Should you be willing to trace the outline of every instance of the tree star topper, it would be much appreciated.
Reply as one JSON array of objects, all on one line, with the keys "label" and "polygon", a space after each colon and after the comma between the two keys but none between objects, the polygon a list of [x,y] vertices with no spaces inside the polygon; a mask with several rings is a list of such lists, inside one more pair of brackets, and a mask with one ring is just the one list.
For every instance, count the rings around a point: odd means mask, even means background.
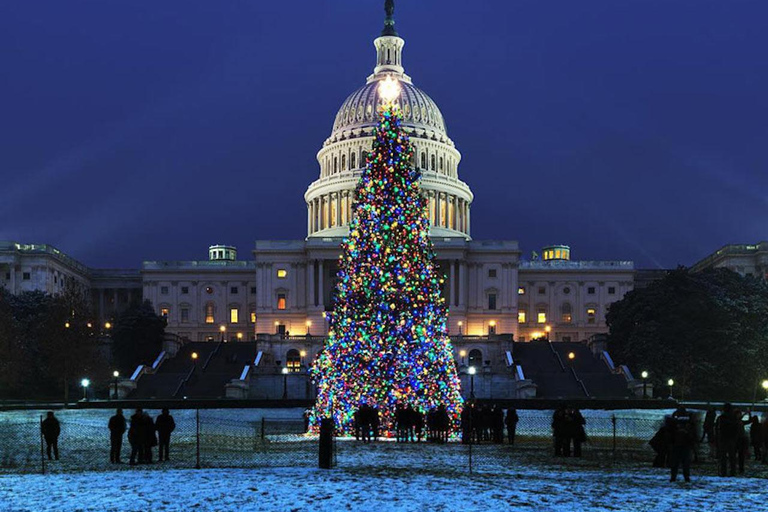
[{"label": "tree star topper", "polygon": [[379,94],[385,105],[393,103],[400,95],[401,89],[399,81],[391,76],[387,76],[387,78],[381,81],[378,87]]}]

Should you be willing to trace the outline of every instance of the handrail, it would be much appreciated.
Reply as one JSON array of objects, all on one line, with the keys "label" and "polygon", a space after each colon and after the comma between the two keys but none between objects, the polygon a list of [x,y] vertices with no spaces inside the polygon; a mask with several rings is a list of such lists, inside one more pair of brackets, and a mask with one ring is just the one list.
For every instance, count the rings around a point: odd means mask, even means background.
[{"label": "handrail", "polygon": [[173,396],[175,398],[178,396],[182,389],[189,381],[194,373],[195,369],[196,369],[196,365],[193,364],[192,368],[191,368],[186,377],[181,380],[174,393]]},{"label": "handrail", "polygon": [[566,372],[566,368],[559,354],[554,348],[551,341],[550,340],[546,340],[547,343],[553,354],[557,360],[561,368],[561,372]]},{"label": "handrail", "polygon": [[578,376],[574,368],[570,367],[571,372],[576,381],[580,386],[586,397],[590,397],[591,396],[588,391],[584,383]]},{"label": "handrail", "polygon": [[210,352],[205,362],[202,367],[202,371],[205,372],[213,357],[218,354],[224,342],[222,338],[218,343],[214,350]]},{"label": "handrail", "polygon": [[243,370],[240,376],[239,380],[244,381],[248,378],[251,370],[251,366],[249,365],[245,365]]},{"label": "handrail", "polygon": [[611,372],[614,373],[616,372],[616,367],[611,357],[607,351],[608,350],[604,350],[601,352],[601,356],[603,360],[606,364]]},{"label": "handrail", "polygon": [[152,368],[155,372],[165,359],[166,353],[165,351],[161,351],[160,353],[154,362],[153,361]]}]

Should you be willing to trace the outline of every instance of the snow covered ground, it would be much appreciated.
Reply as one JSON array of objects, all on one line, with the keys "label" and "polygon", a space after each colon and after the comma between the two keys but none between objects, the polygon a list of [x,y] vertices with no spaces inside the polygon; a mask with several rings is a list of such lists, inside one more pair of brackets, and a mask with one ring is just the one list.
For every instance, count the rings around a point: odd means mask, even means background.
[{"label": "snow covered ground", "polygon": [[420,471],[383,469],[377,471],[367,467],[325,471],[311,468],[276,468],[256,470],[184,470],[89,473],[46,475],[0,476],[0,509],[4,511],[186,511],[193,510],[238,511],[249,510],[280,511],[341,511],[346,510],[385,511],[499,511],[514,510],[537,511],[668,511],[722,511],[765,510],[765,479],[695,477],[692,484],[669,483],[665,472],[649,469],[626,470],[616,474],[581,468],[521,467],[499,473],[474,475],[441,472],[438,468],[424,468]]}]

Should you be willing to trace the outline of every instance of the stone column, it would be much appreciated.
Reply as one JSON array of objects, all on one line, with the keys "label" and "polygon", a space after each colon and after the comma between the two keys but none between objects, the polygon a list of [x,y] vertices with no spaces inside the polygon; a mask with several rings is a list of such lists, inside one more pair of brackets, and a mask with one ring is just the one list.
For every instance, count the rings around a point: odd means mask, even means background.
[{"label": "stone column", "polygon": [[320,306],[324,308],[324,268],[323,261],[321,258],[318,262],[318,284],[317,297],[318,297],[316,305]]},{"label": "stone column", "polygon": [[308,282],[307,291],[308,296],[307,301],[308,308],[316,305],[315,296],[315,260],[310,259],[307,263],[307,284]]},{"label": "stone column", "polygon": [[451,259],[450,264],[450,293],[448,303],[449,306],[455,304],[456,291],[455,270],[455,261]]},{"label": "stone column", "polygon": [[340,226],[342,225],[341,218],[341,210],[342,206],[341,201],[341,192],[337,192],[335,193],[336,205],[336,226]]}]

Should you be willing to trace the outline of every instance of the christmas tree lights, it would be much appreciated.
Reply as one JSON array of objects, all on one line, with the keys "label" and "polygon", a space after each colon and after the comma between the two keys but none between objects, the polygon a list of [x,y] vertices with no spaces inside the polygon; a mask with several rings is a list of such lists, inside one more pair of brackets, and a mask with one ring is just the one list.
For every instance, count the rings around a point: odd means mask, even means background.
[{"label": "christmas tree lights", "polygon": [[338,428],[350,432],[354,411],[364,404],[379,408],[383,428],[390,429],[397,404],[410,405],[423,412],[444,405],[453,423],[457,424],[462,403],[460,386],[446,325],[447,306],[440,293],[444,278],[438,272],[430,239],[426,199],[420,195],[420,172],[411,166],[412,147],[401,125],[402,117],[396,101],[400,93],[398,81],[389,78],[380,84],[379,95],[382,100],[373,148],[356,189],[356,199],[349,237],[343,243],[333,312],[328,315],[329,334],[324,348],[314,363],[311,374],[318,388],[318,397],[311,416],[312,423],[317,426],[320,418],[333,416]]}]

